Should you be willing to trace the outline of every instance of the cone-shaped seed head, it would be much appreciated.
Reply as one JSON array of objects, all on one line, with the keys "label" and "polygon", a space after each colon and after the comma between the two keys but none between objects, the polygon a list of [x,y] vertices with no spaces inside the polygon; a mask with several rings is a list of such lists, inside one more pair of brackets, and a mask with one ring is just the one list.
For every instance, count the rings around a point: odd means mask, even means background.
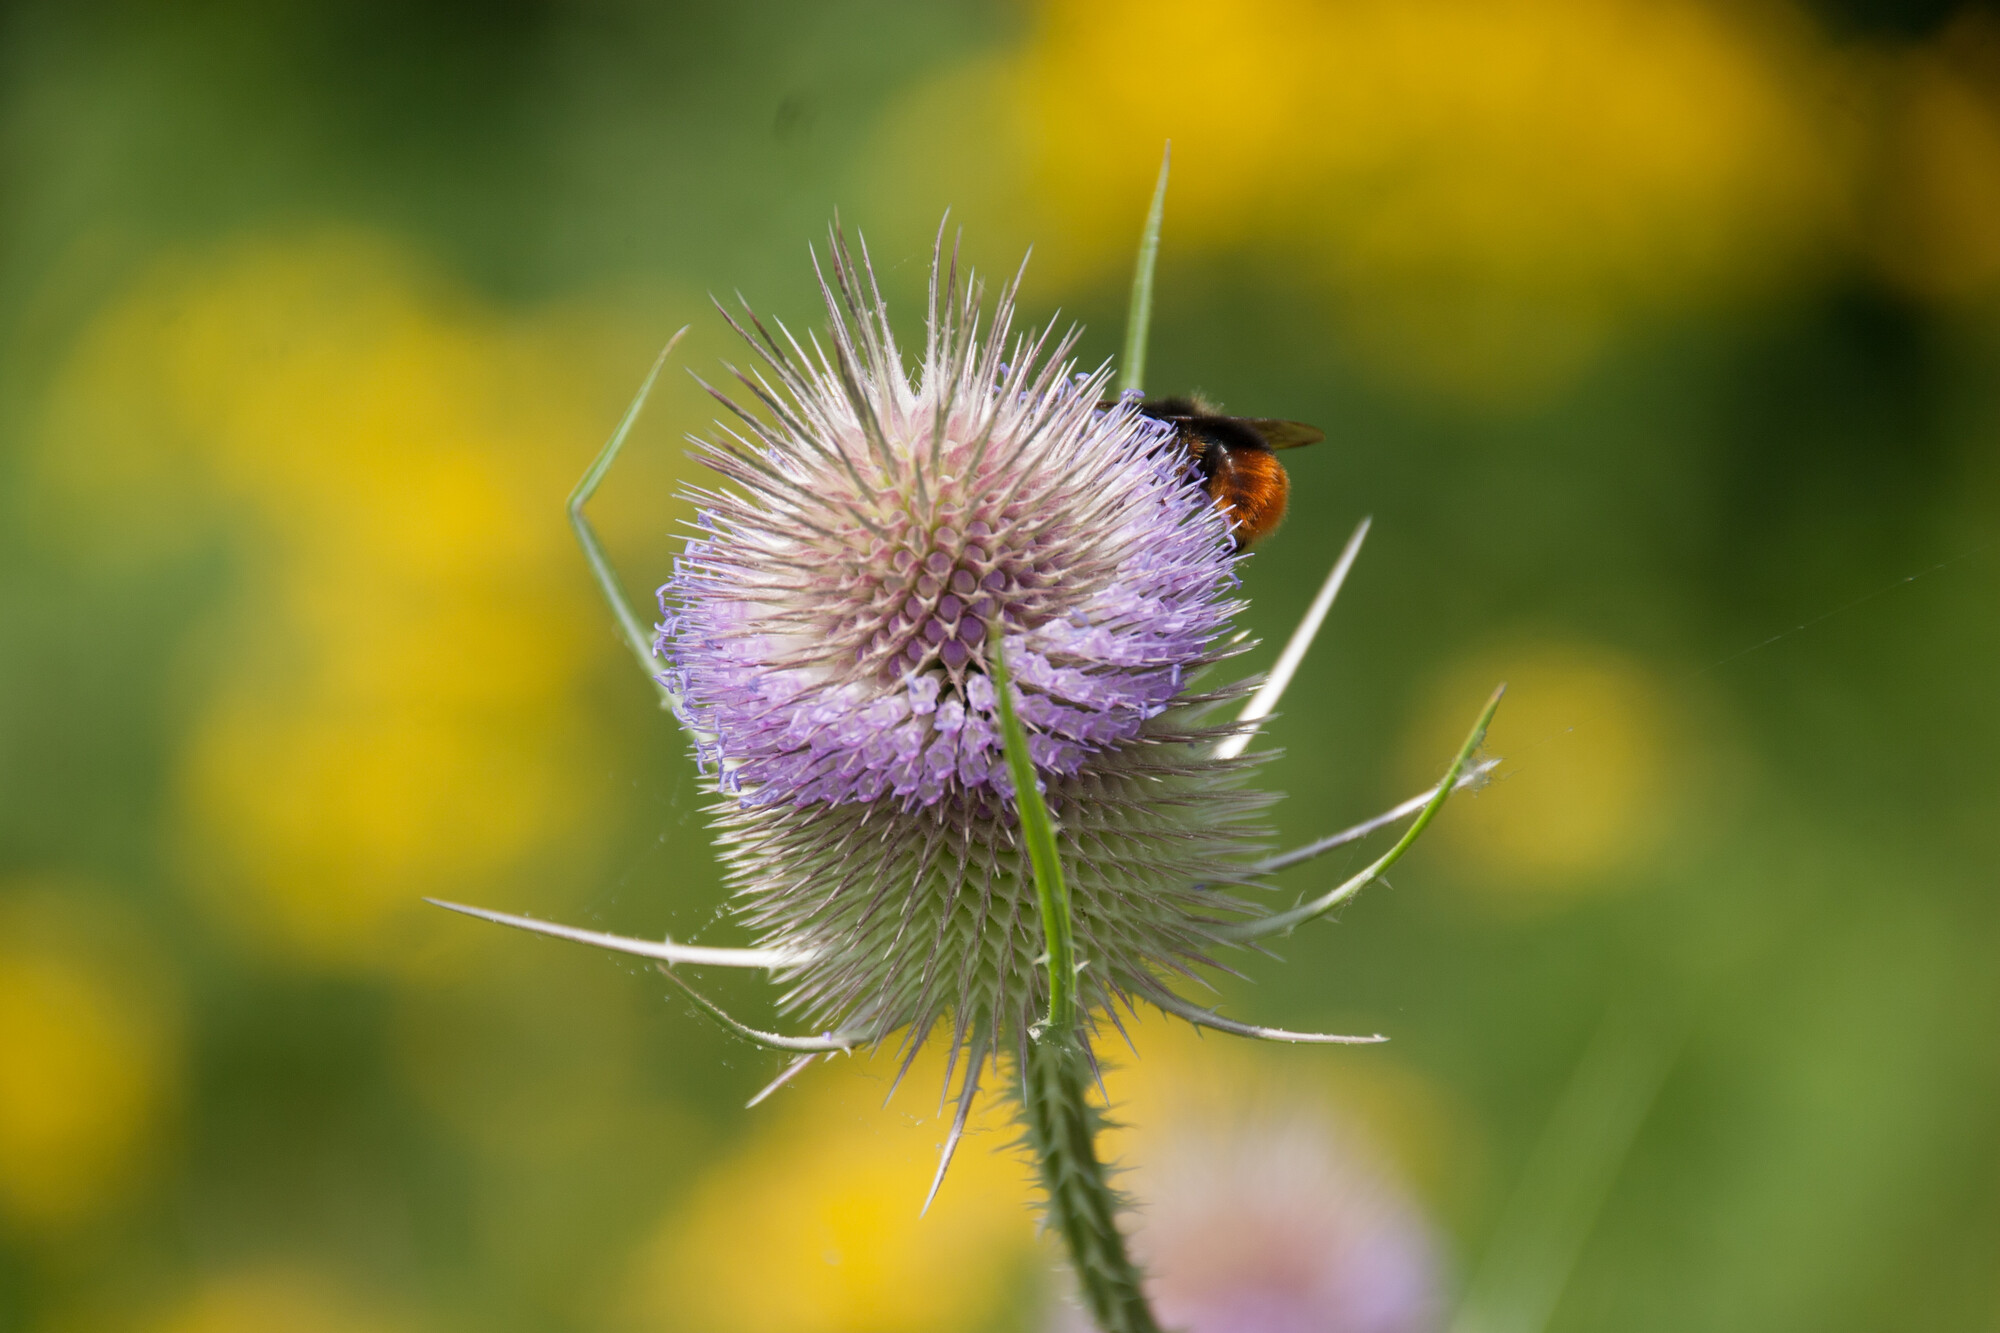
[{"label": "cone-shaped seed head", "polygon": [[826,345],[757,327],[760,368],[740,378],[765,408],[699,445],[722,484],[693,492],[705,534],[690,541],[664,589],[658,650],[720,794],[719,839],[743,917],[770,943],[812,957],[789,972],[787,1003],[822,1024],[881,1038],[908,1026],[912,1047],[944,1016],[975,1057],[1018,1041],[1045,998],[1041,923],[1011,801],[989,662],[1003,645],[1034,760],[1056,820],[1072,895],[1083,999],[1094,1006],[1159,990],[1161,975],[1202,959],[1217,919],[1246,909],[1209,886],[1237,880],[1263,797],[1239,789],[1247,764],[1207,757],[1218,731],[1200,724],[1215,698],[1190,693],[1191,674],[1211,661],[1238,602],[1229,531],[1165,429],[1125,404],[1104,408],[1107,373],[1075,374],[1069,336],[1010,337],[1011,287],[980,337],[979,286],[933,270],[924,355],[911,378],[864,257],[858,266],[834,238]]}]

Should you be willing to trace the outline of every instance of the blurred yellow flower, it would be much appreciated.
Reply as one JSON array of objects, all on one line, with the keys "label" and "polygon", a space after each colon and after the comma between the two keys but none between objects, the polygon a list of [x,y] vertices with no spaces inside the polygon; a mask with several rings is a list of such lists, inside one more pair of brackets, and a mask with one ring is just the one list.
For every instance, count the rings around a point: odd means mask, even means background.
[{"label": "blurred yellow flower", "polygon": [[1069,282],[1115,278],[1126,272],[1163,139],[1175,143],[1169,245],[1258,253],[1319,284],[1342,308],[1351,339],[1403,373],[1484,397],[1518,397],[1566,377],[1619,316],[1764,286],[1818,252],[1840,223],[1845,148],[1821,106],[1827,74],[1801,24],[1775,6],[1732,6],[1685,0],[1262,0],[1222,6],[1191,0],[1048,0],[1024,48],[921,88],[885,128],[885,159],[898,194],[934,194],[1007,216],[1047,242],[1044,275]]},{"label": "blurred yellow flower", "polygon": [[950,1118],[909,1107],[943,1084],[942,1054],[932,1042],[890,1107],[881,1105],[897,1062],[887,1052],[872,1061],[845,1058],[808,1070],[773,1103],[750,1113],[764,1118],[738,1156],[720,1163],[639,1256],[630,1311],[632,1327],[653,1330],[701,1329],[706,1333],[961,1333],[982,1328],[1018,1298],[1010,1288],[1042,1255],[1034,1243],[1030,1171],[1009,1146],[1016,1130],[995,1098],[974,1115],[946,1181],[928,1215],[918,1216]]},{"label": "blurred yellow flower", "polygon": [[180,1079],[177,997],[158,958],[141,943],[136,929],[73,885],[16,885],[0,890],[0,1219],[35,1230],[74,1222],[99,1210],[132,1185],[146,1164]]},{"label": "blurred yellow flower", "polygon": [[1669,698],[1643,666],[1606,647],[1572,642],[1532,641],[1477,654],[1449,672],[1425,695],[1405,749],[1405,773],[1415,781],[1434,781],[1442,760],[1462,738],[1465,717],[1498,679],[1508,681],[1508,693],[1488,737],[1487,748],[1504,759],[1488,787],[1452,803],[1450,820],[1441,820],[1430,837],[1478,868],[1473,881],[1514,903],[1543,903],[1614,886],[1616,872],[1659,843],[1671,817]]},{"label": "blurred yellow flower", "polygon": [[388,958],[422,895],[456,892],[590,846],[594,733],[577,696],[591,654],[608,646],[560,513],[561,500],[611,416],[585,342],[568,325],[506,318],[453,291],[405,255],[363,238],[321,237],[163,263],[87,329],[55,389],[47,457],[61,484],[95,513],[80,539],[145,554],[228,533],[239,557],[236,599],[198,645],[208,678],[178,776],[182,851],[206,902],[259,948],[319,964],[362,965]]},{"label": "blurred yellow flower", "polygon": [[273,1269],[217,1278],[200,1287],[171,1312],[146,1325],[146,1333],[401,1333],[412,1326],[376,1311],[368,1310],[325,1278],[303,1270]]}]

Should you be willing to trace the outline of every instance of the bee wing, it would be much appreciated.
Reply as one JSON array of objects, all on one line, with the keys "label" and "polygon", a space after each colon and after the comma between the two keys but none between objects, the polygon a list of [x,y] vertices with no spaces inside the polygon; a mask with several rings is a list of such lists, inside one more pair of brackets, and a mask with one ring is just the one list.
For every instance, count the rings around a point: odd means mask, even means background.
[{"label": "bee wing", "polygon": [[1244,422],[1262,436],[1268,446],[1274,450],[1300,447],[1324,441],[1325,435],[1321,429],[1301,422],[1280,419],[1246,418]]}]

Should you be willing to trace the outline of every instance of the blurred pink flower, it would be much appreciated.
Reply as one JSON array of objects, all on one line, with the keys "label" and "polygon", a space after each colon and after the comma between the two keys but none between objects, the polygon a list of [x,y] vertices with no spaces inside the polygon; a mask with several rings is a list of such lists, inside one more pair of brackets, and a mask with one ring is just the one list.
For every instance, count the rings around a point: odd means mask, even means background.
[{"label": "blurred pink flower", "polygon": [[[1439,1261],[1430,1230],[1418,1208],[1386,1169],[1377,1166],[1323,1117],[1300,1108],[1198,1128],[1184,1125],[1150,1145],[1141,1170],[1132,1245],[1149,1275],[1148,1287],[1162,1326],[1188,1333],[1429,1333],[1440,1325]],[[1052,1323],[1052,1333],[1088,1333],[1083,1312],[1066,1302]]]}]

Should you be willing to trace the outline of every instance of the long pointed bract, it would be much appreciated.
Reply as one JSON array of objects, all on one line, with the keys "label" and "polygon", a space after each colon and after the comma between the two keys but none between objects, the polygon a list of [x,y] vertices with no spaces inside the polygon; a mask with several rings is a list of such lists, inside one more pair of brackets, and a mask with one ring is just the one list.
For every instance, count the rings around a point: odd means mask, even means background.
[{"label": "long pointed bract", "polygon": [[735,1019],[715,1003],[697,991],[674,971],[671,965],[661,962],[658,969],[684,992],[702,1009],[729,1030],[757,1044],[776,1049],[814,1054],[850,1051],[860,1038],[831,1032],[809,1037],[801,1037],[768,1032],[752,1028]]},{"label": "long pointed bract", "polygon": [[1465,742],[1420,815],[1397,843],[1369,866],[1325,895],[1287,911],[1222,928],[1218,933],[1237,942],[1249,942],[1287,931],[1305,922],[1323,915],[1352,898],[1370,883],[1382,876],[1417,841],[1457,786],[1459,778],[1479,748],[1506,688],[1503,683],[1492,695]]},{"label": "long pointed bract", "polygon": [[[1294,849],[1265,858],[1253,864],[1249,873],[1258,876],[1269,875],[1313,859],[1328,852],[1360,840],[1424,808],[1438,795],[1439,788],[1435,786],[1372,818]],[[1501,761],[1497,758],[1488,758],[1467,768],[1458,778],[1455,788],[1463,790],[1481,783]]]},{"label": "long pointed bract", "polygon": [[1356,528],[1307,612],[1293,632],[1271,673],[1239,714],[1238,723],[1244,728],[1218,742],[1216,753],[1218,759],[1233,759],[1242,753],[1256,733],[1255,725],[1273,711],[1289,684],[1320,629],[1355,560],[1373,520],[1365,517]]},{"label": "long pointed bract", "polygon": [[1156,185],[1142,233],[1136,261],[1119,382],[1121,392],[1142,393],[1149,338],[1155,273],[1171,159],[1171,145],[1169,141],[1164,148]]},{"label": "long pointed bract", "polygon": [[1010,674],[999,644],[995,642],[992,661],[993,683],[1000,714],[1005,757],[1014,787],[1015,805],[1032,866],[1044,934],[1050,998],[1045,1019],[1046,1030],[1066,1040],[1076,1025],[1074,944],[1070,897],[1062,872],[1052,821],[1039,788],[1026,736],[1015,711]]},{"label": "long pointed bract", "polygon": [[781,1072],[745,1103],[745,1110],[753,1109],[781,1089],[815,1060],[830,1057],[830,1053],[826,1055],[811,1052],[794,1057]]},{"label": "long pointed bract", "polygon": [[979,1074],[987,1056],[982,1050],[969,1058],[956,1108],[932,1183],[920,1210],[920,1216],[927,1213],[939,1190],[962,1137],[969,1114],[977,1095]]},{"label": "long pointed bract", "polygon": [[1289,1043],[1355,1045],[1384,1043],[1389,1039],[1381,1034],[1359,1036],[1302,1032],[1248,1024],[1224,1018],[1212,1010],[1202,1009],[1169,992],[1161,991],[1147,997],[1163,1010],[1196,1025],[1245,1037]]},{"label": "long pointed bract", "polygon": [[674,708],[675,695],[658,678],[659,665],[654,655],[652,636],[632,609],[616,573],[583,509],[615,460],[669,357],[689,330],[685,325],[665,345],[609,440],[572,491],[566,504],[569,518],[602,593],[620,627],[622,637],[647,677],[653,681],[663,707]]},{"label": "long pointed bract", "polygon": [[678,944],[671,941],[651,941],[571,927],[433,898],[424,899],[433,905],[491,922],[586,945],[669,963],[764,969],[768,970],[800,965],[810,961],[810,957],[791,951],[775,949],[743,949]]},{"label": "long pointed bract", "polygon": [[[1043,928],[1050,1001],[1043,1021],[1022,1036],[1016,1092],[1027,1145],[1033,1153],[1046,1195],[1049,1217],[1063,1234],[1079,1285],[1094,1322],[1107,1333],[1160,1333],[1117,1219],[1120,1201],[1095,1144],[1104,1117],[1089,1101],[1088,1079],[1097,1072],[1080,1029],[1071,899],[1063,877],[1052,819],[1039,789],[1027,738],[1013,703],[1013,687],[1003,653],[996,641],[991,664],[1006,762],[1013,780],[1015,808],[1029,856]],[[968,1084],[977,1067],[968,1067]]]}]

